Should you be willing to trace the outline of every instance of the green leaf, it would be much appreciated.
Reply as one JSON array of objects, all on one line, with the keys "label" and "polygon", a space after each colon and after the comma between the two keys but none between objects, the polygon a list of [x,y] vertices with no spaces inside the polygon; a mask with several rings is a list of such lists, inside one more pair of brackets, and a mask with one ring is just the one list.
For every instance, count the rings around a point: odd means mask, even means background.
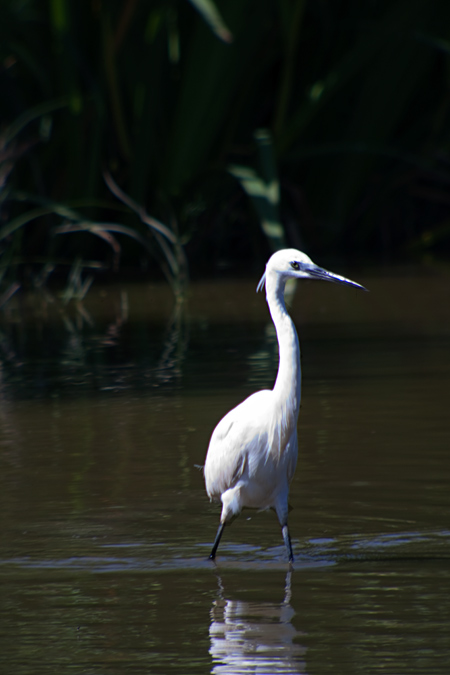
[{"label": "green leaf", "polygon": [[214,34],[225,43],[229,43],[232,42],[233,38],[232,34],[224,22],[220,13],[214,2],[210,0],[189,0],[210,27]]}]

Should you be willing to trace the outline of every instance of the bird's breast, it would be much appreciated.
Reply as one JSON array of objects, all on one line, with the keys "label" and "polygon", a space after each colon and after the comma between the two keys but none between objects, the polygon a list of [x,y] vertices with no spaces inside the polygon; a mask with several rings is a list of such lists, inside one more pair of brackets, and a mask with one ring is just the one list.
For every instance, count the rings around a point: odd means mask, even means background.
[{"label": "bird's breast", "polygon": [[297,450],[296,437],[297,411],[294,401],[280,401],[273,391],[267,390],[254,394],[226,415],[217,426],[212,435],[206,459],[204,470],[207,492],[211,499],[219,499],[222,493],[239,482],[251,482],[256,486],[275,480],[275,476],[292,473],[287,467],[295,464]]}]

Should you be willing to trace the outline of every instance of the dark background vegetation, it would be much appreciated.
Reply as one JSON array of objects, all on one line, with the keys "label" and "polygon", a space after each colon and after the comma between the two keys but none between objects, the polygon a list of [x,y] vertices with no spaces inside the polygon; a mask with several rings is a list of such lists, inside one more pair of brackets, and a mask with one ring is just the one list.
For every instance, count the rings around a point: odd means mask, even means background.
[{"label": "dark background vegetation", "polygon": [[[444,0],[219,0],[214,4],[205,0],[2,0],[0,7],[0,259],[3,290],[18,282],[35,284],[88,267],[108,276],[131,274],[161,275],[161,265],[172,280],[185,271],[187,257],[190,277],[260,270],[271,249],[288,244],[303,249],[323,264],[336,258],[353,263],[414,262],[448,258],[450,251],[450,2]],[[154,218],[169,230],[156,232]]]}]

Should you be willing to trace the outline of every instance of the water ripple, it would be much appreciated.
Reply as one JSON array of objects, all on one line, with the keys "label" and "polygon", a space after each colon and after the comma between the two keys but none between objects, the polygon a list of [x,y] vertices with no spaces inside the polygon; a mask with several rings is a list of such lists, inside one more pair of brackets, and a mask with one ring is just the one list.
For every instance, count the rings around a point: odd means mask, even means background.
[{"label": "water ripple", "polygon": [[[191,548],[168,546],[164,544],[145,545],[134,543],[104,544],[97,546],[97,554],[65,557],[50,557],[42,559],[33,556],[11,557],[0,560],[3,570],[9,567],[16,570],[47,570],[84,571],[94,573],[123,572],[150,572],[156,570],[207,569],[215,566],[239,569],[285,569],[288,565],[284,557],[284,548],[280,546],[264,549],[248,545],[226,544],[214,564],[207,559],[208,544],[201,544]],[[338,565],[350,562],[409,561],[450,561],[450,530],[428,532],[409,532],[382,534],[371,537],[349,536],[313,539],[303,542],[296,542],[295,548],[297,552],[294,568],[298,570]],[[110,550],[119,550],[121,555],[110,555]],[[105,552],[104,556],[98,553],[98,549]],[[131,555],[124,555],[127,550]]]}]

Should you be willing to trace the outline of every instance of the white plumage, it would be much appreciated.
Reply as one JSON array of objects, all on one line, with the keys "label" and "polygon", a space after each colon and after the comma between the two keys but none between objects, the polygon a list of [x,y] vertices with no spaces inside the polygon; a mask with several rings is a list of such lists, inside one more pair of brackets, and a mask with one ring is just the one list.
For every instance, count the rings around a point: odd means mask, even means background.
[{"label": "white plumage", "polygon": [[258,286],[259,291],[265,284],[267,301],[276,331],[279,348],[279,367],[274,389],[256,392],[232,410],[218,423],[211,436],[204,469],[206,491],[211,500],[223,502],[219,527],[210,557],[214,558],[225,526],[246,507],[261,509],[273,508],[278,516],[289,560],[294,561],[288,526],[288,500],[289,486],[295,471],[297,460],[297,423],[301,393],[301,375],[299,342],[294,324],[285,307],[284,292],[287,279],[317,278],[364,288],[358,284],[316,266],[306,254],[294,249],[284,249],[273,254],[266,266],[266,270]]}]

